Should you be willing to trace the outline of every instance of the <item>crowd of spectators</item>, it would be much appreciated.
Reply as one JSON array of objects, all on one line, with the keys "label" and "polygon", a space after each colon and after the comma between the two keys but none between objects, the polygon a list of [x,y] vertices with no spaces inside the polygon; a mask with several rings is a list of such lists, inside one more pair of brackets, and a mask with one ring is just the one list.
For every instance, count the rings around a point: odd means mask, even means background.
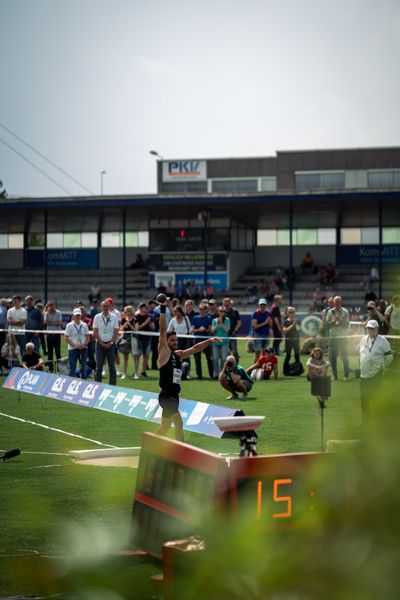
[{"label": "crowd of spectators", "polygon": [[[45,304],[29,295],[24,298],[18,295],[0,300],[0,333],[1,369],[7,371],[18,365],[30,369],[56,371],[63,365],[68,375],[86,378],[92,374],[98,382],[108,373],[110,383],[115,384],[118,378],[127,379],[131,355],[133,366],[132,379],[147,378],[147,371],[157,368],[157,352],[159,321],[159,305],[153,300],[118,308],[111,297],[101,301],[94,293],[89,309],[79,300],[64,319],[52,298]],[[272,296],[264,278],[260,283],[264,293],[256,299],[250,319],[250,331],[241,331],[242,319],[231,298],[226,297],[219,304],[213,295],[196,300],[199,290],[188,286],[182,299],[178,296],[170,297],[166,313],[169,331],[174,330],[178,335],[179,349],[185,350],[204,338],[216,336],[220,340],[209,345],[200,353],[194,355],[194,372],[189,358],[183,365],[183,379],[203,379],[203,353],[208,377],[215,380],[235,394],[229,369],[240,369],[237,339],[238,334],[252,339],[254,346],[254,362],[246,372],[250,380],[278,378],[277,356],[284,354],[283,377],[295,374],[290,367],[300,363],[300,324],[293,306],[283,307],[283,296],[278,293]],[[339,295],[325,297],[318,286],[313,293],[314,309],[321,314],[320,346],[321,356],[314,350],[307,365],[309,378],[326,373],[327,368],[331,368],[333,380],[338,378],[337,360],[342,359],[345,380],[349,377],[348,340],[350,314]],[[364,328],[371,319],[377,322],[382,335],[400,336],[400,296],[395,296],[389,305],[382,301],[367,300],[365,314],[360,314],[359,318]],[[62,357],[62,338],[67,342],[68,360]],[[396,337],[391,342],[393,352],[400,352],[398,341]],[[170,280],[164,290],[178,293]],[[232,368],[227,367],[228,356],[230,362],[235,364]],[[329,363],[324,360],[324,353],[328,354]]]}]

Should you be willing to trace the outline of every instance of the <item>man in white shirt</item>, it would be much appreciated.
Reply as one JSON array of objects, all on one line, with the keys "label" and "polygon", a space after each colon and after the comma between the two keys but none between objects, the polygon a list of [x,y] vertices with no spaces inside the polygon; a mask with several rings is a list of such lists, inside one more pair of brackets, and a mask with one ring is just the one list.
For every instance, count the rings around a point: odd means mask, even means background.
[{"label": "man in white shirt", "polygon": [[13,306],[8,309],[7,315],[7,319],[9,326],[9,331],[14,333],[18,343],[21,349],[25,347],[25,323],[27,318],[27,314],[26,310],[22,307],[21,303],[22,301],[21,296],[15,294],[12,298]]},{"label": "man in white shirt", "polygon": [[379,328],[379,323],[375,320],[369,320],[366,325],[367,334],[361,339],[360,346],[360,389],[362,420],[362,426],[368,425],[370,400],[375,400],[379,394],[382,384],[384,368],[391,364],[393,358],[390,345],[387,339],[383,336],[378,334]]},{"label": "man in white shirt", "polygon": [[79,358],[81,369],[81,379],[87,379],[87,346],[90,340],[89,330],[87,324],[81,320],[82,313],[78,307],[73,310],[73,320],[67,324],[65,331],[65,338],[68,344],[69,376],[74,377],[76,374],[76,367],[77,361]]},{"label": "man in white shirt", "polygon": [[96,360],[97,364],[95,380],[101,383],[102,379],[102,373],[105,360],[107,360],[109,369],[109,385],[116,385],[115,350],[114,346],[119,333],[119,325],[117,317],[110,312],[111,304],[106,298],[101,304],[102,312],[96,315],[93,322],[93,331],[96,342]]}]

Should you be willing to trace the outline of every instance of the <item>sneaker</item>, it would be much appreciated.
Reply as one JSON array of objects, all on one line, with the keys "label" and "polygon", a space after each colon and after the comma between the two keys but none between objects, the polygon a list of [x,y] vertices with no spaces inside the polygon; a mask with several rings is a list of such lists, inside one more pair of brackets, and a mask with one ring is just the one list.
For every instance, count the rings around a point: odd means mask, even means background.
[{"label": "sneaker", "polygon": [[133,378],[136,380],[140,379],[139,378],[138,374],[135,373]]},{"label": "sneaker", "polygon": [[126,374],[124,374],[121,376],[121,380],[127,379],[126,378]]},{"label": "sneaker", "polygon": [[337,380],[337,378],[333,376],[332,375],[331,380],[332,382]]},{"label": "sneaker", "polygon": [[349,379],[348,375],[347,377],[346,375],[343,379],[343,381],[348,381]]},{"label": "sneaker", "polygon": [[121,372],[118,370],[117,369],[116,374],[118,377],[121,376]]},{"label": "sneaker", "polygon": [[247,394],[243,394],[242,399],[243,400],[247,400],[248,399],[248,395]]},{"label": "sneaker", "polygon": [[187,375],[186,378],[187,380],[191,380],[191,379],[190,375]]},{"label": "sneaker", "polygon": [[238,399],[238,394],[236,393],[232,393],[231,395],[226,398],[226,400],[231,400]]},{"label": "sneaker", "polygon": [[102,373],[102,377],[105,377],[106,375],[106,373],[103,369]]},{"label": "sneaker", "polygon": [[141,375],[142,377],[147,378],[148,377],[146,372],[142,372]]}]

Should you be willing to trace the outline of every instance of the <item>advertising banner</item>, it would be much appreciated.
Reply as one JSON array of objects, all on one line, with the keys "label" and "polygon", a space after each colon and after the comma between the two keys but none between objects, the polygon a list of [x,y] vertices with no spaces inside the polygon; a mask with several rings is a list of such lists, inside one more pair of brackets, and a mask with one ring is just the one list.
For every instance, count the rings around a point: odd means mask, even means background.
[{"label": "advertising banner", "polygon": [[[337,248],[337,265],[379,265],[379,245],[339,245]],[[400,264],[400,244],[386,244],[382,246],[382,262],[384,265],[393,264]]]},{"label": "advertising banner", "polygon": [[[98,252],[97,248],[91,248],[89,249],[51,249],[47,250],[47,267],[61,269],[98,269]],[[28,250],[25,250],[25,268],[43,268],[45,264],[45,250]]]},{"label": "advertising banner", "polygon": [[163,161],[162,166],[162,182],[183,181],[205,181],[207,178],[207,164],[205,160],[175,160],[171,161]]},{"label": "advertising banner", "polygon": [[[161,272],[169,271],[177,273],[188,272],[204,272],[204,266],[205,256],[203,252],[150,252],[148,258],[148,263],[152,270]],[[207,252],[207,270],[211,272],[218,271],[227,271],[227,252]]]},{"label": "advertising banner", "polygon": [[[29,370],[21,368],[13,368],[3,384],[4,388],[90,407],[151,422],[161,422],[161,409],[158,403],[158,397],[156,393],[99,383],[61,375]],[[213,418],[223,416],[232,416],[236,413],[237,409],[184,399],[180,399],[180,409],[182,413],[184,429],[215,437],[222,437],[222,432],[214,425]]]}]

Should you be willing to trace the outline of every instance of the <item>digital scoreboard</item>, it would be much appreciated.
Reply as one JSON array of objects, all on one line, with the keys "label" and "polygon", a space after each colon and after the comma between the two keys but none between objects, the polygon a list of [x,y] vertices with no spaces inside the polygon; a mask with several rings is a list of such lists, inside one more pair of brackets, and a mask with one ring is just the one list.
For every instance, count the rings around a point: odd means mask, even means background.
[{"label": "digital scoreboard", "polygon": [[317,499],[315,490],[306,488],[304,475],[317,457],[328,457],[325,453],[304,453],[285,455],[227,458],[194,447],[187,444],[144,432],[142,443],[132,515],[132,543],[151,554],[161,557],[163,544],[168,541],[202,533],[208,514],[214,518],[218,510],[223,510],[225,516],[235,519],[248,510],[266,529],[295,526],[304,515],[304,511],[314,511]]}]

